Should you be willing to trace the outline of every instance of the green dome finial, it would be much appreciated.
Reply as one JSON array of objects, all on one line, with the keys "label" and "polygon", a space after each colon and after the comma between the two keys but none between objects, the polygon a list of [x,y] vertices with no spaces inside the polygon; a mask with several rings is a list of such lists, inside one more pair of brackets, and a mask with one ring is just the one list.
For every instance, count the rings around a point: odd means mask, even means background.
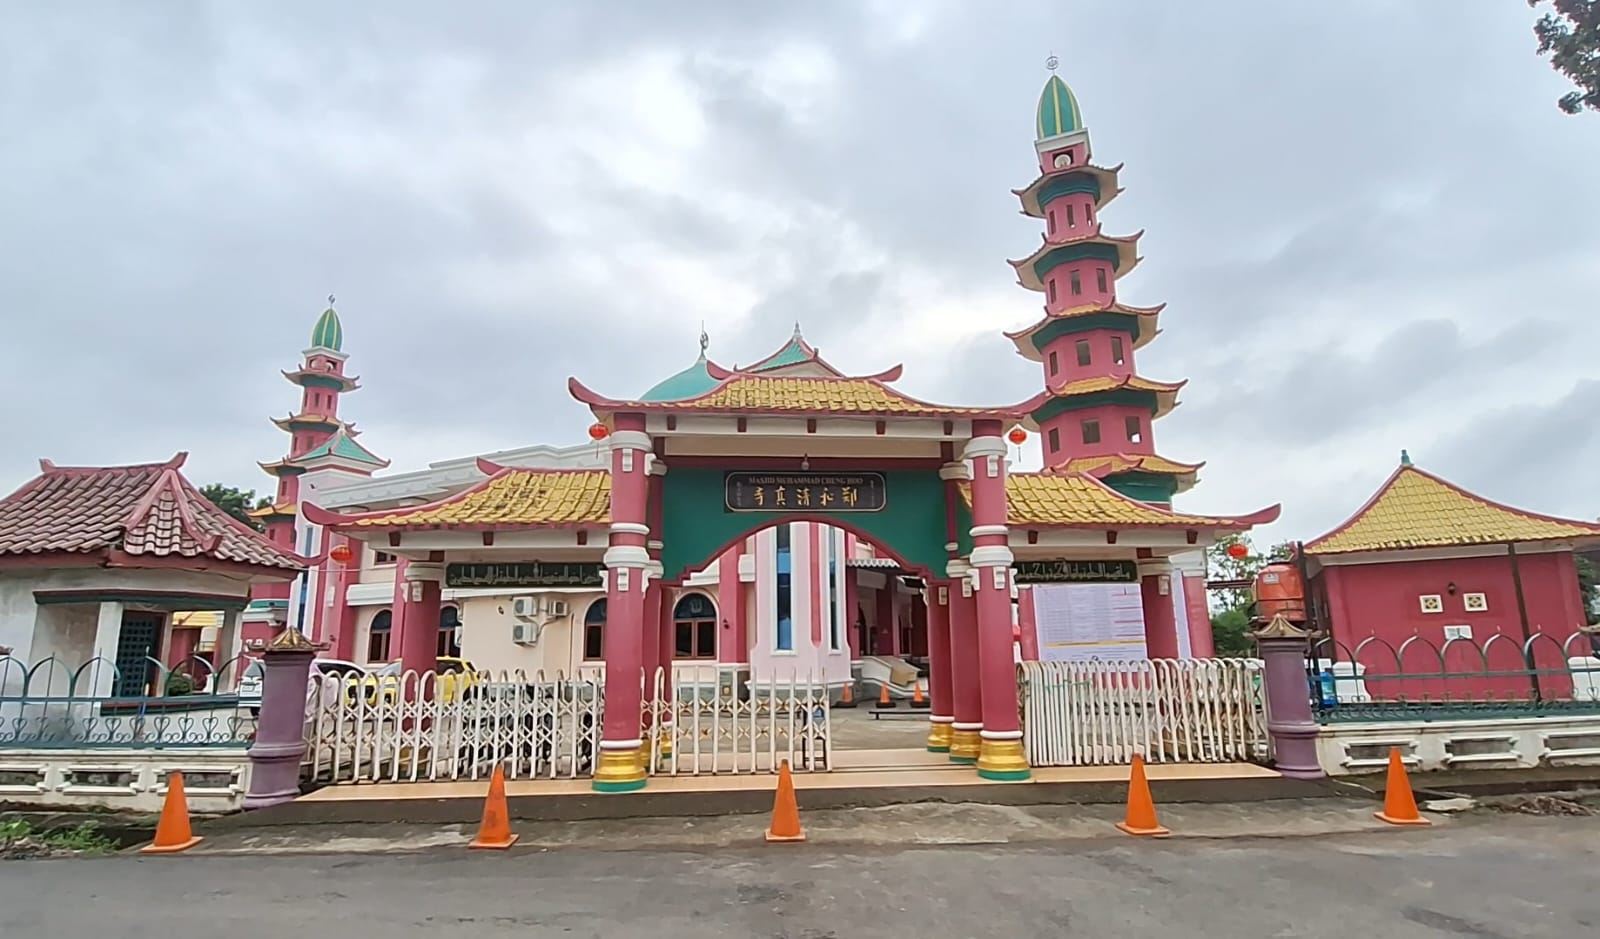
[{"label": "green dome finial", "polygon": [[1052,73],[1040,95],[1036,120],[1037,140],[1043,140],[1085,129],[1078,103],[1070,88],[1059,77]]},{"label": "green dome finial", "polygon": [[328,298],[329,306],[319,317],[312,332],[311,347],[325,349],[337,352],[341,351],[343,334],[340,320],[333,306],[334,298],[331,294]]},{"label": "green dome finial", "polygon": [[1402,466],[1409,466],[1413,465],[1407,449],[1402,449],[1401,453],[1400,460]]}]

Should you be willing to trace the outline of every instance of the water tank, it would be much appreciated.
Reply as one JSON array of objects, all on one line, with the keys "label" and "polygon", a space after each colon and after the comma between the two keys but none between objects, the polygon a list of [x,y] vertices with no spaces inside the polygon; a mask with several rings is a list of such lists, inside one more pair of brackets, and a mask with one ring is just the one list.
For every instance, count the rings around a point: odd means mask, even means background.
[{"label": "water tank", "polygon": [[1256,601],[1256,617],[1262,622],[1269,622],[1280,613],[1292,623],[1302,624],[1307,620],[1306,612],[1305,589],[1299,569],[1295,564],[1285,561],[1271,562],[1260,570],[1253,583]]}]

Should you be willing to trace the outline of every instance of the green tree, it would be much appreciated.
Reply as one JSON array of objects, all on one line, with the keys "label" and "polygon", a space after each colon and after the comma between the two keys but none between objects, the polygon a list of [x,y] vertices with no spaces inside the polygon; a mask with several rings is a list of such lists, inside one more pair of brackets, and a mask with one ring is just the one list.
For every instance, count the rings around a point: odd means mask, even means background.
[{"label": "green tree", "polygon": [[[1208,580],[1251,582],[1268,562],[1290,559],[1293,545],[1289,542],[1274,543],[1264,554],[1257,551],[1248,534],[1240,533],[1225,536],[1207,550]],[[1253,600],[1253,589],[1247,585],[1211,591],[1213,641],[1216,653],[1221,656],[1251,655],[1254,646],[1248,636]],[[1236,545],[1241,545],[1247,550],[1236,558],[1229,550]]]},{"label": "green tree", "polygon": [[1600,111],[1600,0],[1528,0],[1529,7],[1538,8],[1548,4],[1551,8],[1541,15],[1534,27],[1541,56],[1548,56],[1553,68],[1571,80],[1578,88],[1558,99],[1558,107],[1567,114],[1576,114],[1585,109]]},{"label": "green tree", "polygon": [[1597,587],[1600,587],[1600,572],[1589,558],[1578,556],[1576,560],[1578,582],[1581,596],[1588,623],[1592,625],[1600,623],[1600,612],[1596,611],[1597,597]]},{"label": "green tree", "polygon": [[213,483],[201,487],[199,491],[208,500],[228,514],[259,532],[263,527],[259,522],[248,515],[249,510],[263,508],[270,504],[271,500],[265,497],[258,498],[254,490],[244,490],[225,486],[219,483]]}]

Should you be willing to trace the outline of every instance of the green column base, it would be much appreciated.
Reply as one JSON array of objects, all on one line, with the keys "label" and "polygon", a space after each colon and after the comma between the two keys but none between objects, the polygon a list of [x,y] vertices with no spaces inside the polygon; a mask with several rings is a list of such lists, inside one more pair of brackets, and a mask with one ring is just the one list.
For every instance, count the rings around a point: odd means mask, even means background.
[{"label": "green column base", "polygon": [[950,749],[948,745],[930,745],[926,747],[927,752],[938,753],[948,753]]},{"label": "green column base", "polygon": [[992,770],[979,768],[978,773],[979,778],[996,781],[1017,781],[1031,779],[1031,773],[1030,769],[1012,770]]},{"label": "green column base", "polygon": [[961,756],[952,754],[949,758],[952,763],[971,765],[977,763],[977,757]]},{"label": "green column base", "polygon": [[647,779],[612,782],[597,779],[593,783],[593,791],[611,793],[637,791],[645,788],[647,784]]}]

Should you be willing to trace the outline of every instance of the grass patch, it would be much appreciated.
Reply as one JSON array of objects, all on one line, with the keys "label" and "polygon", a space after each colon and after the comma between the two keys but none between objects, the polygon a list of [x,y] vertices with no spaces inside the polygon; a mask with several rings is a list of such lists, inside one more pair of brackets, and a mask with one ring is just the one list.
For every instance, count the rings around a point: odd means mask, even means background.
[{"label": "grass patch", "polygon": [[94,856],[112,853],[118,848],[117,842],[106,835],[92,822],[81,823],[74,826],[42,832],[38,831],[25,819],[0,820],[0,860],[37,857]]}]

